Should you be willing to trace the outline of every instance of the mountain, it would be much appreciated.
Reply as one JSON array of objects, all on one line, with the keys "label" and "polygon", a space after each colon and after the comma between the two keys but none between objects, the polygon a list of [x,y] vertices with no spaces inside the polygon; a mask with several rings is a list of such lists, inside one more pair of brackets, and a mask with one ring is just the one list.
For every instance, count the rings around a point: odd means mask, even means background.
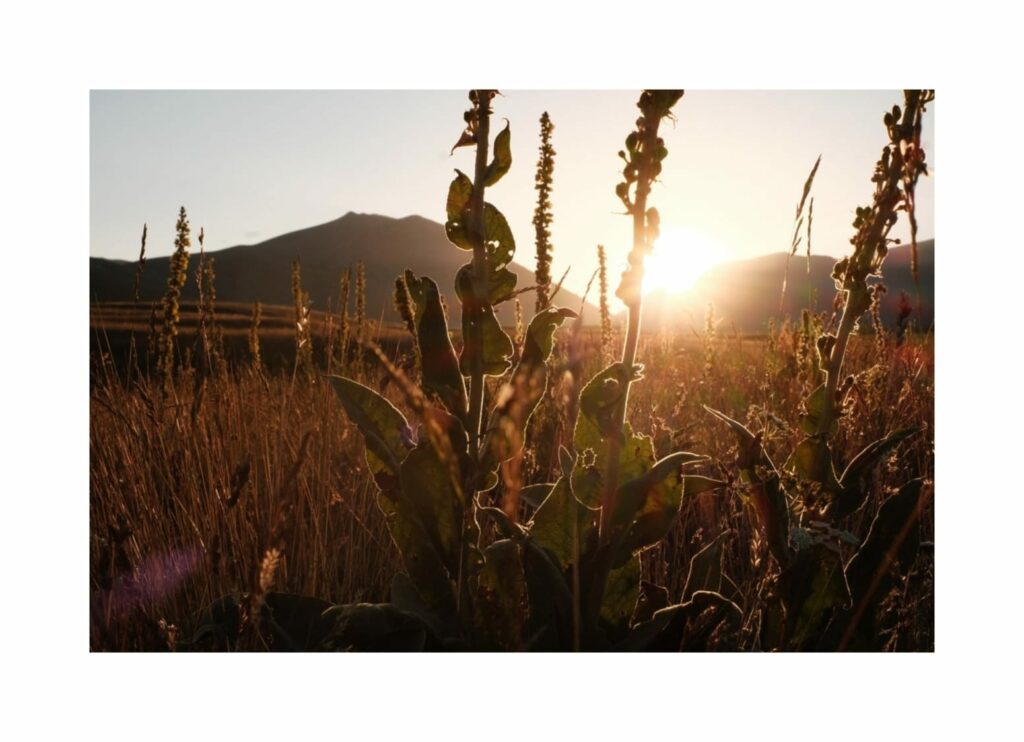
[{"label": "mountain", "polygon": [[[722,320],[727,329],[734,325],[742,332],[765,332],[769,318],[798,317],[805,306],[815,311],[830,311],[836,291],[831,274],[837,258],[826,256],[811,256],[810,265],[804,255],[790,257],[785,253],[774,253],[746,260],[722,264],[706,272],[690,290],[677,294],[655,293],[645,298],[643,321],[646,329],[679,324],[702,328],[708,303],[713,304],[715,317]],[[913,308],[911,319],[920,329],[932,325],[934,310],[934,239],[919,242],[919,280],[916,287],[911,272],[910,245],[891,247],[882,267],[882,281],[888,289],[882,300],[881,314],[884,324],[895,325],[902,291],[906,293]],[[785,299],[781,301],[783,280],[787,272],[788,259],[788,279]]]},{"label": "mountain", "polygon": [[[416,215],[400,219],[351,212],[334,221],[286,234],[252,245],[241,245],[208,253],[215,258],[216,288],[218,301],[291,305],[291,260],[300,258],[303,284],[317,311],[337,306],[341,271],[362,259],[366,274],[367,316],[397,322],[392,303],[395,276],[405,267],[436,280],[450,308],[458,307],[453,288],[454,272],[471,257],[448,242],[442,225]],[[769,318],[798,317],[804,306],[816,311],[830,310],[835,292],[831,274],[836,258],[812,255],[809,268],[805,257],[777,253],[719,265],[705,273],[689,291],[672,295],[657,292],[644,299],[644,328],[653,330],[666,325],[702,327],[708,303],[713,303],[716,317],[744,332],[764,332]],[[909,296],[918,328],[931,326],[934,306],[934,239],[919,242],[919,287],[911,277],[909,244],[891,248],[881,270],[888,289],[882,304],[882,318],[889,326],[896,322],[901,290]],[[110,302],[129,301],[133,296],[136,262],[90,258],[90,294],[93,301]],[[146,302],[158,300],[164,295],[169,267],[169,257],[147,259],[141,284],[141,299]],[[196,299],[195,272],[198,262],[193,251],[183,299]],[[512,263],[520,288],[533,284],[532,270]],[[556,303],[578,310],[581,297],[562,289]],[[512,302],[499,306],[500,319],[508,326],[514,323]],[[529,317],[533,306],[532,292],[520,298]],[[588,324],[597,322],[597,309],[588,304],[586,318]],[[780,297],[788,260],[788,287],[780,312]],[[520,255],[530,254],[529,245],[520,245]],[[354,279],[349,301],[354,308]],[[459,314],[450,310],[456,326]]]},{"label": "mountain", "polygon": [[[206,253],[215,259],[217,301],[290,305],[293,301],[291,291],[291,265],[293,258],[300,258],[303,289],[309,293],[315,310],[338,307],[341,274],[346,267],[354,269],[349,306],[354,307],[356,262],[361,260],[365,265],[367,316],[372,319],[399,320],[392,301],[395,277],[406,267],[436,280],[457,325],[460,314],[453,309],[459,305],[454,292],[454,276],[459,267],[470,260],[471,254],[456,248],[447,239],[442,225],[416,215],[398,219],[383,216],[350,212],[337,220],[286,234],[252,245],[241,245]],[[90,299],[95,302],[131,301],[133,294],[137,263],[130,261],[90,258]],[[140,291],[142,301],[158,301],[165,292],[169,268],[169,256],[146,260]],[[193,250],[189,261],[189,278],[182,295],[185,301],[197,299],[195,272],[198,264],[197,251]],[[513,263],[508,267],[518,275],[518,289],[533,285],[532,270]],[[578,310],[581,297],[563,289],[557,297],[558,304]],[[506,302],[497,309],[503,324],[514,324],[513,302]],[[535,301],[532,292],[520,297],[529,318]],[[522,245],[519,254],[531,254],[528,246]],[[590,317],[596,310],[588,306]]]}]

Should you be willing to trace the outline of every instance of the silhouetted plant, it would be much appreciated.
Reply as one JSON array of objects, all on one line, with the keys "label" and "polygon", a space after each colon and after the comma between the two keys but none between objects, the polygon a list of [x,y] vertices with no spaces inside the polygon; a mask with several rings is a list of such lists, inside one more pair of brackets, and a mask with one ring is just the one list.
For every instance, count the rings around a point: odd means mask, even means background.
[{"label": "silhouetted plant", "polygon": [[[933,91],[907,90],[903,111],[897,106],[883,117],[889,139],[871,179],[876,184],[873,205],[857,209],[853,253],[837,262],[832,274],[842,298],[842,317],[836,334],[824,333],[817,338],[819,364],[825,380],[806,397],[799,427],[805,434],[782,468],[796,480],[793,501],[786,492],[780,475],[763,448],[761,434],[754,435],[744,425],[713,409],[708,411],[731,427],[739,441],[740,491],[780,570],[770,579],[767,602],[761,616],[761,645],[769,649],[877,649],[880,635],[874,623],[878,605],[893,584],[891,571],[897,564],[906,572],[916,554],[919,540],[917,525],[928,491],[928,483],[915,478],[883,501],[863,541],[838,527],[842,520],[862,509],[868,498],[871,474],[878,462],[918,430],[898,429],[869,444],[840,471],[836,469],[830,441],[836,431],[846,395],[853,385],[852,376],[840,382],[846,347],[858,321],[877,296],[877,289],[868,288],[867,278],[878,275],[891,241],[887,236],[900,211],[913,210],[913,192],[918,176],[926,171],[919,139],[922,112],[934,96]],[[852,558],[843,563],[842,544],[857,547]]]},{"label": "silhouetted plant", "polygon": [[262,373],[263,366],[261,354],[260,339],[259,335],[261,319],[261,303],[258,301],[254,303],[250,321],[250,325],[248,337],[248,344],[250,365],[253,370]]},{"label": "silhouetted plant", "polygon": [[296,258],[292,264],[292,289],[295,318],[295,373],[308,382],[315,378],[316,372],[313,357],[313,352],[309,294],[302,289],[300,260]]},{"label": "silhouetted plant", "polygon": [[188,249],[191,245],[188,219],[184,206],[180,210],[176,225],[175,251],[170,260],[167,289],[162,302],[163,312],[163,322],[160,340],[159,368],[164,381],[164,392],[169,391],[174,372],[175,362],[176,339],[180,322],[179,309],[181,292],[186,282],[189,259]]},{"label": "silhouetted plant", "polygon": [[547,307],[551,300],[551,273],[552,251],[550,226],[552,222],[550,195],[553,183],[554,157],[556,153],[551,143],[551,136],[554,127],[547,112],[543,112],[540,120],[541,136],[540,152],[535,179],[535,186],[537,193],[537,202],[533,219],[535,234],[536,266],[535,272],[536,294],[536,309],[538,313]]},{"label": "silhouetted plant", "polygon": [[614,351],[613,327],[608,297],[608,285],[606,259],[606,253],[603,245],[598,245],[599,281],[599,303],[601,338],[601,356],[604,366],[612,362]]},{"label": "silhouetted plant", "polygon": [[[657,212],[646,207],[646,197],[666,152],[657,127],[682,95],[682,91],[644,91],[637,131],[629,137],[625,189],[618,190],[634,216],[634,249],[619,293],[633,314],[623,360],[601,371],[583,390],[572,450],[562,449],[562,474],[556,482],[521,489],[518,475],[527,425],[547,386],[547,361],[556,328],[575,311],[546,307],[529,322],[518,364],[492,397],[493,406],[483,425],[484,377],[501,377],[511,368],[512,342],[496,320],[494,306],[513,297],[517,277],[508,269],[515,245],[502,212],[485,200],[485,189],[499,181],[512,164],[508,124],[495,138],[493,158],[489,157],[489,126],[494,90],[472,91],[472,108],[465,114],[466,128],[456,146],[476,146],[475,179],[458,171],[448,193],[446,231],[453,244],[473,255],[456,275],[456,290],[462,304],[463,349],[459,357],[451,343],[437,287],[432,280],[406,272],[423,372],[422,388],[416,386],[379,351],[375,352],[420,423],[414,427],[397,408],[374,391],[347,378],[331,377],[343,406],[366,440],[367,462],[381,490],[379,501],[408,572],[395,577],[390,605],[337,607],[327,612],[335,619],[329,644],[336,647],[379,648],[465,646],[516,649],[573,649],[679,647],[695,620],[713,628],[738,619],[738,608],[716,593],[693,589],[688,602],[670,607],[656,588],[641,590],[639,552],[659,542],[671,527],[685,491],[699,492],[721,484],[701,477],[685,482],[680,468],[705,457],[679,452],[655,462],[651,438],[634,434],[625,421],[627,389],[641,374],[636,359],[643,260],[656,236]],[[536,509],[529,524],[516,521],[519,497]]]},{"label": "silhouetted plant", "polygon": [[339,310],[339,349],[338,353],[339,367],[341,374],[345,374],[348,368],[349,343],[351,336],[351,326],[348,311],[350,300],[350,289],[351,269],[347,268],[343,271],[340,283]]}]

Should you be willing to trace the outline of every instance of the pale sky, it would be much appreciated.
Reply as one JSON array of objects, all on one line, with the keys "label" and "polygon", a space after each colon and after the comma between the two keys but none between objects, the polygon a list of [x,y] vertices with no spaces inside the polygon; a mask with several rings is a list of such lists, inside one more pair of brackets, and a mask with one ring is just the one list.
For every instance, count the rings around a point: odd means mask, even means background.
[{"label": "pale sky", "polygon": [[[472,148],[448,152],[459,136],[468,102],[465,91],[95,91],[91,94],[91,255],[135,260],[143,221],[149,224],[148,256],[171,253],[178,206],[186,205],[194,231],[204,226],[209,250],[250,243],[338,218],[350,210],[399,217],[417,214],[443,223],[446,191],[456,168],[472,173]],[[871,202],[870,174],[885,142],[883,112],[902,101],[902,91],[691,91],[676,105],[677,122],[662,124],[669,155],[650,201],[662,214],[663,233],[675,233],[671,249],[704,251],[695,264],[742,258],[789,249],[795,208],[805,179],[818,153],[823,155],[814,190],[814,253],[836,255],[848,252],[855,207]],[[517,243],[517,263],[533,266],[534,179],[541,113],[547,109],[554,123],[555,171],[553,197],[554,278],[572,265],[566,286],[581,292],[596,264],[596,244],[607,246],[611,270],[619,274],[631,244],[630,224],[613,192],[622,166],[616,154],[636,121],[638,91],[508,91],[494,101],[494,133],[511,121],[513,169],[486,196],[507,216]],[[935,102],[925,114],[924,141],[932,176],[919,182],[917,198],[920,239],[933,237]],[[907,238],[909,234],[902,219],[892,236]]]}]

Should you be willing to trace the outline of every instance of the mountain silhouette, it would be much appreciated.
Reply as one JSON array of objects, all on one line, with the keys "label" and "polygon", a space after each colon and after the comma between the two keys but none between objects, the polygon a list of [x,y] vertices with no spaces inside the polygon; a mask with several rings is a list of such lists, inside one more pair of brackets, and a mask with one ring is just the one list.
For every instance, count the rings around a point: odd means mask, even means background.
[{"label": "mountain silhouette", "polygon": [[[349,212],[337,220],[281,235],[253,245],[241,245],[205,253],[215,259],[217,301],[290,305],[293,301],[291,290],[291,262],[300,259],[303,289],[309,293],[314,310],[338,309],[342,271],[351,266],[350,311],[355,307],[355,271],[358,260],[364,263],[366,283],[366,312],[369,319],[399,320],[392,301],[395,278],[405,269],[433,278],[446,299],[454,329],[459,321],[458,301],[454,291],[454,276],[459,267],[471,259],[471,252],[460,250],[449,242],[442,225],[417,215],[399,218]],[[90,258],[90,299],[94,302],[129,302],[133,297],[137,262],[131,261]],[[147,258],[140,287],[140,299],[144,302],[158,301],[165,293],[169,268],[169,257]],[[197,299],[196,273],[198,252],[194,243],[189,262],[189,277],[181,297],[186,301]],[[518,275],[517,289],[534,285],[532,269],[513,263],[508,268]],[[581,297],[563,288],[556,297],[556,304],[578,310]],[[499,319],[506,325],[514,324],[514,307],[511,301],[498,306]],[[527,319],[533,314],[534,298],[532,291],[519,296]],[[519,254],[530,256],[532,245],[520,245]],[[596,309],[588,304],[588,318],[596,322]]]},{"label": "mountain silhouette", "polygon": [[[832,310],[836,289],[831,274],[837,258],[829,256],[812,256],[809,263],[806,256],[775,253],[744,260],[721,264],[704,273],[690,290],[676,294],[658,292],[645,297],[643,313],[644,328],[651,330],[680,325],[702,328],[709,303],[714,306],[714,316],[730,329],[734,323],[739,331],[751,333],[765,332],[769,318],[798,318],[803,308],[819,312]],[[901,292],[906,294],[912,310],[911,318],[919,329],[927,329],[933,323],[934,305],[934,239],[919,241],[919,279],[916,286],[911,272],[910,245],[892,246],[882,266],[882,281],[888,289],[882,300],[881,316],[885,325],[895,325],[898,316]],[[787,259],[788,274],[785,298],[782,294],[783,281],[787,276]]]},{"label": "mountain silhouette", "polygon": [[[419,216],[396,218],[350,212],[337,220],[289,233],[252,245],[241,245],[207,253],[215,259],[217,301],[291,305],[291,261],[297,257],[301,263],[303,288],[310,294],[314,310],[337,309],[342,270],[353,268],[349,307],[354,307],[355,265],[364,262],[368,318],[398,321],[392,299],[395,278],[405,267],[434,279],[445,297],[456,330],[459,316],[453,284],[455,273],[472,255],[453,246],[447,239],[442,225]],[[644,329],[655,330],[670,326],[702,326],[709,302],[714,306],[715,317],[743,332],[765,332],[769,318],[799,317],[802,308],[830,312],[836,291],[831,275],[836,258],[819,254],[810,258],[777,253],[721,264],[704,273],[690,290],[676,294],[656,292],[644,300]],[[934,239],[919,242],[919,282],[915,285],[910,271],[910,245],[892,246],[881,270],[888,290],[882,301],[882,319],[887,325],[895,324],[902,291],[908,296],[918,328],[931,326],[934,308]],[[119,302],[132,300],[137,263],[131,261],[90,258],[90,295],[93,302]],[[158,301],[166,291],[169,257],[146,259],[139,296],[143,302]],[[197,253],[192,251],[183,301],[196,300]],[[518,289],[533,285],[532,270],[514,263],[508,267],[519,276]],[[554,303],[578,310],[581,297],[563,288]],[[507,326],[515,322],[512,301],[498,307],[500,320]],[[520,296],[527,318],[532,315],[533,293]],[[597,308],[588,303],[585,318],[586,324],[597,324]],[[521,244],[519,255],[530,255],[529,247]],[[785,298],[781,293],[789,262]]]}]

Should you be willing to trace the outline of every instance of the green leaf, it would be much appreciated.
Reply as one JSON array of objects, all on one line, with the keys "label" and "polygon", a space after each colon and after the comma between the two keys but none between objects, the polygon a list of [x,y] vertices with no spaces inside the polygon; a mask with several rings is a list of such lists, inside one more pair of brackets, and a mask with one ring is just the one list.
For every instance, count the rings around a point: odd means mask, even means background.
[{"label": "green leaf", "polygon": [[690,561],[686,580],[683,592],[683,602],[688,601],[696,591],[702,591],[721,592],[722,577],[723,539],[729,532],[725,531],[695,554]]},{"label": "green leaf", "polygon": [[452,468],[441,461],[432,447],[425,441],[411,451],[401,466],[401,484],[405,502],[410,504],[432,545],[438,553],[451,576],[458,575],[462,541],[462,513],[461,498],[454,481]]},{"label": "green leaf", "polygon": [[421,360],[423,391],[438,396],[452,414],[461,417],[465,416],[467,406],[465,384],[449,334],[447,323],[436,282],[427,277],[418,278],[408,269],[405,274],[409,292],[415,306],[414,317]]},{"label": "green leaf", "polygon": [[[619,449],[619,473],[617,487],[644,474],[655,463],[653,443],[649,437],[634,435],[629,424],[619,427],[618,406],[622,402],[626,381],[639,379],[637,368],[629,371],[619,362],[599,372],[584,388],[581,394],[580,409],[574,433],[574,447],[580,458],[572,474],[572,488],[578,499],[589,507],[599,507],[604,489],[604,476],[608,469],[609,455],[609,439],[616,438],[622,443]],[[590,450],[593,456],[585,455]]]},{"label": "green leaf", "polygon": [[[451,242],[462,249],[471,250],[472,246],[465,237],[465,224],[469,217],[469,204],[473,191],[473,183],[462,171],[456,170],[457,175],[450,185],[446,208],[447,213],[446,232]],[[453,235],[457,235],[459,240],[454,239]]]},{"label": "green leaf", "polygon": [[526,648],[541,651],[564,651],[574,649],[576,632],[574,631],[572,594],[556,557],[548,552],[532,538],[524,540],[523,561],[528,594],[529,616],[528,614]]},{"label": "green leaf", "polygon": [[768,544],[770,551],[780,566],[785,566],[790,560],[789,536],[790,532],[790,515],[787,497],[778,475],[773,473],[763,480],[756,480],[748,485],[745,495],[746,502],[753,511]]},{"label": "green leaf", "polygon": [[624,434],[618,423],[619,419],[617,412],[626,394],[627,384],[640,378],[639,369],[628,369],[621,363],[614,363],[595,375],[583,388],[580,398],[580,414],[578,418],[574,435],[574,443],[577,453],[590,448],[596,451],[610,438],[624,439]]},{"label": "green leaf", "polygon": [[509,381],[498,390],[496,402],[488,425],[487,450],[489,457],[486,466],[490,468],[517,455],[522,450],[529,420],[547,388],[547,361],[552,350],[554,330],[567,318],[577,316],[572,310],[547,308],[534,317],[527,331],[522,356]]},{"label": "green leaf", "polygon": [[624,531],[636,520],[642,516],[656,513],[664,525],[666,534],[673,522],[682,502],[682,466],[706,460],[706,457],[686,452],[677,452],[664,457],[639,476],[620,486],[616,492],[615,507],[613,518],[613,531],[618,530]]},{"label": "green leaf", "polygon": [[820,435],[806,438],[800,442],[785,464],[785,468],[794,472],[799,478],[809,481],[821,483],[831,492],[838,492],[839,486],[833,466],[831,450],[826,439]]},{"label": "green leaf", "polygon": [[841,491],[832,508],[831,517],[840,518],[858,511],[866,500],[868,492],[868,476],[875,465],[887,454],[907,438],[920,431],[912,428],[899,430],[871,443],[854,457],[843,472],[841,479]]},{"label": "green leaf", "polygon": [[[485,303],[496,305],[511,298],[514,293],[518,278],[516,274],[510,271],[506,266],[489,265],[488,272],[488,291]],[[465,263],[458,271],[456,275],[456,294],[463,304],[467,304],[467,298],[473,296],[473,268],[472,263]]]},{"label": "green leaf", "polygon": [[365,441],[367,463],[379,487],[387,494],[390,490],[408,453],[403,433],[410,430],[407,420],[393,404],[375,391],[350,379],[338,376],[329,376],[332,385],[351,421],[358,427]]},{"label": "green leaf", "polygon": [[639,556],[634,556],[618,567],[611,570],[606,583],[600,608],[600,618],[609,625],[613,634],[626,629],[635,611],[639,595],[641,569]]},{"label": "green leaf", "polygon": [[579,555],[587,551],[588,545],[596,535],[596,513],[586,507],[576,499],[571,490],[568,479],[562,477],[555,484],[549,495],[534,514],[530,529],[531,540],[557,557],[563,567],[578,562]]},{"label": "green leaf", "polygon": [[[419,597],[442,621],[453,622],[456,612],[455,589],[441,556],[426,528],[415,512],[411,504],[404,501],[394,502],[378,496],[378,505],[384,514],[388,530],[402,558],[402,562]],[[408,610],[409,606],[405,604],[398,607]]]},{"label": "green leaf", "polygon": [[779,589],[786,611],[787,636],[792,647],[799,648],[821,630],[831,610],[850,604],[850,594],[839,553],[822,544],[817,544],[800,551],[779,577]]},{"label": "green leaf", "polygon": [[[494,205],[485,202],[483,209],[484,246],[492,269],[506,265],[511,261],[515,251],[515,243],[513,235],[505,217]],[[473,245],[469,222],[470,213],[467,199],[461,212],[454,217],[449,212],[449,220],[446,224],[446,233],[450,241],[458,247],[465,250],[473,250]],[[456,205],[462,204],[461,200],[464,190],[464,185],[457,188],[454,182],[451,189],[458,190],[454,197]],[[452,206],[453,196],[450,190],[448,206]],[[472,191],[470,186],[470,196]]]},{"label": "green leaf", "polygon": [[493,146],[494,150],[494,157],[488,169],[485,184],[491,186],[498,182],[510,168],[512,163],[512,158],[510,144],[510,125],[506,121],[506,126],[495,138]]},{"label": "green leaf", "polygon": [[[823,383],[813,390],[804,401],[805,413],[800,416],[800,426],[804,433],[810,436],[817,434],[819,421],[824,411],[824,407],[826,387]],[[833,435],[838,429],[838,420],[833,420],[829,432]]]},{"label": "green leaf", "polygon": [[[511,367],[511,358],[514,352],[512,341],[501,327],[491,306],[484,306],[477,312],[463,311],[462,329],[464,342],[460,362],[462,375],[471,375],[472,359],[478,352],[482,354],[484,375],[501,376]],[[476,336],[478,331],[482,342],[482,347],[478,349],[473,341]]]},{"label": "green leaf", "polygon": [[391,604],[400,610],[414,615],[428,625],[435,635],[442,638],[454,636],[454,614],[450,614],[444,619],[432,604],[422,597],[413,579],[404,572],[397,572],[392,579],[390,592]]}]

